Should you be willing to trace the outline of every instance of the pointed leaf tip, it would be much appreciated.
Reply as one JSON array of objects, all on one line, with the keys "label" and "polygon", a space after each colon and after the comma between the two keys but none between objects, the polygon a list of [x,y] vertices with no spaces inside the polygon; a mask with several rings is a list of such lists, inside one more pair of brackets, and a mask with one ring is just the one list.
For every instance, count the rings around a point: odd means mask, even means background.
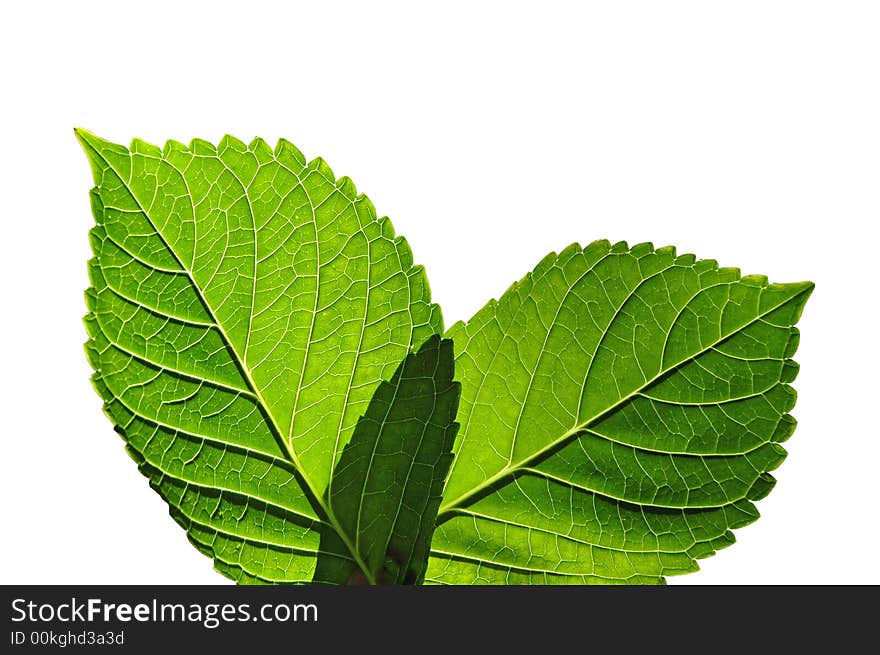
[{"label": "pointed leaf tip", "polygon": [[94,149],[97,149],[99,145],[106,142],[85,128],[79,127],[74,127],[74,135],[85,150],[87,146]]}]

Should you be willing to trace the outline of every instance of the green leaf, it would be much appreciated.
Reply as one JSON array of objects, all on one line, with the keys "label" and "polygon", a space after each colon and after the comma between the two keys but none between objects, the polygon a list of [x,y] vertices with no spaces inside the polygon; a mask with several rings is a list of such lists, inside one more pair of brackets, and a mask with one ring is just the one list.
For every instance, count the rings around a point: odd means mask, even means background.
[{"label": "green leaf", "polygon": [[[281,140],[274,150],[258,138],[248,145],[226,136],[215,146],[197,139],[188,146],[170,141],[162,149],[135,139],[129,149],[76,130],[94,172],[91,282],[87,297],[88,356],[95,371],[94,384],[130,452],[197,547],[212,558],[220,572],[240,582],[309,582],[313,576],[322,530],[341,525],[324,498],[335,465],[381,381],[389,379],[409,351],[443,328],[439,308],[431,303],[423,269],[414,265],[408,246],[347,178],[337,179],[320,158],[308,163],[294,146]],[[350,548],[350,556],[359,567],[359,550]]]},{"label": "green leaf", "polygon": [[461,427],[433,541],[427,581],[446,583],[556,583],[663,582],[663,576],[697,570],[696,561],[733,542],[732,529],[752,522],[759,516],[752,502],[768,494],[775,481],[769,473],[786,455],[780,444],[792,434],[796,365],[791,359],[799,340],[794,326],[813,287],[812,283],[776,284],[689,255],[677,256],[674,249],[600,241],[583,248],[575,245],[548,257],[497,301],[491,301],[466,324],[458,323],[447,332],[457,346],[456,370],[463,389],[458,417]]},{"label": "green leaf", "polygon": [[433,531],[444,483],[452,458],[452,449],[458,424],[454,422],[458,406],[459,386],[454,380],[453,341],[432,337],[417,352],[406,357],[390,381],[380,385],[343,452],[328,490],[328,503],[345,534],[350,535],[367,570],[358,570],[336,530],[326,527],[314,579],[323,583],[346,584],[354,579],[395,584],[420,584],[423,580]]}]

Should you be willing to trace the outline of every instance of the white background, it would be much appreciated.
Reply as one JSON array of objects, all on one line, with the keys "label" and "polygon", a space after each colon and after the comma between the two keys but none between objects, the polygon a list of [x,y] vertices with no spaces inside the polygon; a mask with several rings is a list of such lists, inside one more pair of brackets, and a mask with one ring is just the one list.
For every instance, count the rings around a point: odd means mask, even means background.
[{"label": "white background", "polygon": [[880,13],[872,2],[517,2],[369,3],[154,2],[6,2],[0,18],[2,215],[2,405],[0,583],[224,583],[206,558],[195,551],[125,453],[88,381],[90,372],[82,350],[91,175],[71,129],[81,125],[112,141],[237,137],[288,137],[309,157],[324,156],[339,177],[347,173],[410,242],[418,262],[425,264],[448,325],[468,316],[555,249],[600,238],[667,245],[780,281],[814,280],[818,285],[801,321],[798,429],[788,446],[791,455],[777,472],[778,488],[760,504],[763,519],[737,532],[738,543],[703,563],[703,571],[672,583],[878,583],[880,432],[877,426],[877,223],[880,213]]}]

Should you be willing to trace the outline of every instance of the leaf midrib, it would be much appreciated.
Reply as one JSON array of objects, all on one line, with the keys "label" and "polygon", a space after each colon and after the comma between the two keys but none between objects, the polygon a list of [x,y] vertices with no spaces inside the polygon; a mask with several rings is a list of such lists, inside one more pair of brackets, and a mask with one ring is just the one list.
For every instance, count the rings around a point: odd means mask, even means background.
[{"label": "leaf midrib", "polygon": [[515,463],[509,464],[482,482],[456,498],[441,505],[437,519],[438,524],[451,516],[458,506],[465,503],[502,480],[526,469],[547,454],[575,437],[594,423],[612,412],[656,383],[660,378],[712,349],[735,334],[740,332],[806,292],[809,289],[804,289],[759,313],[748,321],[682,360],[665,368],[661,367],[652,378],[606,408],[584,421],[576,424],[556,439]]},{"label": "leaf midrib", "polygon": [[[250,371],[235,347],[195,280],[192,273],[159,229],[146,209],[138,199],[130,185],[123,177],[120,171],[96,148],[82,134],[78,132],[81,141],[87,145],[125,185],[128,192],[153,229],[187,277],[194,290],[224,342],[235,357],[235,361],[261,408],[267,423],[284,456],[292,462],[308,487],[312,499],[326,515],[332,526],[346,546],[370,584],[377,584],[348,535],[342,528],[340,523],[328,504],[323,502],[321,494],[306,471],[294,450],[288,446],[259,388],[254,381]],[[314,210],[310,200],[310,207]]]}]

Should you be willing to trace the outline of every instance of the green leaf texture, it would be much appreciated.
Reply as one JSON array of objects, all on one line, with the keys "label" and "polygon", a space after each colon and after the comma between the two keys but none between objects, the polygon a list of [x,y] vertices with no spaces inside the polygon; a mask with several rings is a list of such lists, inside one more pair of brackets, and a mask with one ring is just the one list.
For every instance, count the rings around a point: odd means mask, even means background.
[{"label": "green leaf texture", "polygon": [[798,370],[791,358],[799,341],[794,326],[813,287],[812,283],[776,284],[689,255],[677,256],[674,249],[600,241],[547,256],[536,269],[465,323],[455,324],[447,333],[456,343],[456,371],[463,388],[458,418],[461,428],[432,546],[427,581],[442,583],[661,583],[666,575],[696,571],[696,561],[733,542],[731,529],[753,522],[758,515],[753,502],[767,495],[775,481],[769,474],[786,456],[780,445],[794,430],[792,382]]},{"label": "green leaf texture", "polygon": [[360,576],[363,583],[419,584],[423,581],[432,536],[443,489],[452,458],[452,450],[458,426],[455,422],[460,387],[454,380],[453,342],[435,335],[416,352],[407,356],[390,381],[380,385],[344,450],[331,480],[328,503],[344,532],[350,536],[368,570],[360,571],[348,555],[348,549],[335,530],[326,527],[314,580],[321,583],[346,584]]},{"label": "green leaf texture", "polygon": [[77,134],[94,172],[91,287],[87,293],[88,356],[95,371],[94,383],[129,450],[197,547],[213,558],[220,572],[240,582],[308,582],[312,579],[323,525],[340,526],[323,500],[334,466],[381,381],[389,379],[409,351],[443,328],[439,308],[432,304],[423,268],[413,265],[409,247],[346,177],[337,180],[322,159],[307,162],[295,147],[282,139],[274,150],[258,138],[248,145],[227,136],[216,146],[195,139],[188,147],[170,140],[162,149],[135,139],[128,149],[78,129]]}]

